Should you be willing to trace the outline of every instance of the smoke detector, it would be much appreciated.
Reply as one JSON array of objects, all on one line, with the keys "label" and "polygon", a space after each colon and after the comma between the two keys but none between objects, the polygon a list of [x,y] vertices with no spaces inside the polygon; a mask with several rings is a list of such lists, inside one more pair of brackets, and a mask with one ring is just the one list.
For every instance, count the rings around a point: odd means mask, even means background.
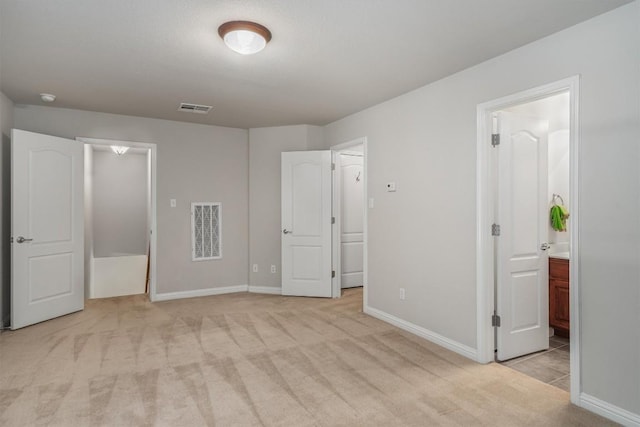
[{"label": "smoke detector", "polygon": [[52,94],[45,93],[41,93],[40,96],[42,101],[48,103],[54,102],[56,98],[56,96]]}]

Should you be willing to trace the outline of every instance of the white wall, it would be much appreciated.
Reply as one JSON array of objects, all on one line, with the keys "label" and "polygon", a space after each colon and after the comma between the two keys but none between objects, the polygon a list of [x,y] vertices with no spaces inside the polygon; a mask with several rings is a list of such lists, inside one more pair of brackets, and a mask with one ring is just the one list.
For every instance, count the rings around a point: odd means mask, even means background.
[{"label": "white wall", "polygon": [[92,180],[93,224],[93,251],[95,257],[101,257],[131,255],[146,255],[148,251],[147,196],[147,152],[140,153],[129,151],[123,155],[119,156],[112,152],[94,149],[93,156]]},{"label": "white wall", "polygon": [[[569,92],[559,94],[539,100],[519,105],[505,110],[514,113],[545,119],[549,122],[548,147],[548,196],[549,206],[551,206],[553,194],[560,194],[565,205],[571,214],[569,185],[570,167],[569,137],[570,117],[570,99]],[[548,230],[549,234],[548,241],[553,244],[560,243],[568,245],[570,241],[570,231],[562,232],[554,230],[549,223]]]},{"label": "white wall", "polygon": [[[640,414],[640,218],[639,153],[640,81],[638,74],[640,63],[639,6],[636,2],[336,122],[325,127],[326,146],[364,136],[368,137],[369,197],[375,198],[375,208],[369,210],[369,299],[366,304],[438,334],[461,345],[476,348],[476,110],[478,104],[571,76],[580,74],[580,211],[581,315],[582,392],[636,414]],[[385,193],[385,182],[396,181],[397,193]],[[406,288],[406,301],[399,301],[399,286]]]},{"label": "white wall", "polygon": [[[250,269],[253,264],[258,264],[258,272],[250,272],[250,286],[281,288],[281,198],[281,152],[290,151],[302,151],[321,148],[324,144],[322,128],[306,125],[290,126],[249,129],[249,136],[249,177],[250,235],[249,239],[250,261]],[[276,266],[276,273],[270,273],[271,264]]]},{"label": "white wall", "polygon": [[11,234],[10,227],[10,142],[11,130],[13,127],[13,102],[0,91],[0,207],[0,317],[0,327],[9,323],[10,292],[10,246],[9,239]]},{"label": "white wall", "polygon": [[548,163],[549,167],[548,192],[548,199],[551,203],[554,194],[560,195],[562,199],[557,201],[558,204],[564,201],[564,205],[569,212],[569,218],[567,221],[567,231],[564,232],[555,230],[549,225],[549,237],[548,242],[555,244],[563,243],[568,245],[570,241],[570,224],[572,211],[570,201],[570,133],[568,128],[563,130],[557,130],[549,133],[548,146]]},{"label": "white wall", "polygon": [[[144,142],[157,144],[157,293],[189,291],[248,284],[248,132],[245,130],[74,110],[36,106],[15,106],[15,128],[73,139],[78,136]],[[190,205],[193,201],[222,202],[223,216],[223,258],[218,261],[191,262]],[[177,199],[177,207],[172,209],[168,203],[171,198]]]}]

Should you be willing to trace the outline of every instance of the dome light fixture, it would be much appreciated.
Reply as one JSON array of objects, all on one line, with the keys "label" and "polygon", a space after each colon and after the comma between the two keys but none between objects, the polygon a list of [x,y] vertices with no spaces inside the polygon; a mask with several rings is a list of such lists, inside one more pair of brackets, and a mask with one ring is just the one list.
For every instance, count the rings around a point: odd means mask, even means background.
[{"label": "dome light fixture", "polygon": [[42,101],[48,103],[55,101],[56,97],[55,95],[47,93],[41,93],[40,96]]},{"label": "dome light fixture", "polygon": [[129,147],[125,146],[119,146],[114,145],[110,146],[113,152],[119,156],[120,156],[126,153],[129,149]]},{"label": "dome light fixture", "polygon": [[218,28],[218,33],[228,47],[235,52],[245,55],[255,54],[263,49],[272,37],[271,32],[265,27],[256,23],[248,21],[231,21],[223,24]]}]

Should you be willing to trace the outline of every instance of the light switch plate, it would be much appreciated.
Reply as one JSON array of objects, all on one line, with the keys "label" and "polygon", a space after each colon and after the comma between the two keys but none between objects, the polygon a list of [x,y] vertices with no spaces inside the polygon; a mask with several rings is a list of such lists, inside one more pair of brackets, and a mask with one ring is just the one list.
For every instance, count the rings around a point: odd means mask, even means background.
[{"label": "light switch plate", "polygon": [[175,208],[177,204],[176,199],[170,199],[170,207]]}]

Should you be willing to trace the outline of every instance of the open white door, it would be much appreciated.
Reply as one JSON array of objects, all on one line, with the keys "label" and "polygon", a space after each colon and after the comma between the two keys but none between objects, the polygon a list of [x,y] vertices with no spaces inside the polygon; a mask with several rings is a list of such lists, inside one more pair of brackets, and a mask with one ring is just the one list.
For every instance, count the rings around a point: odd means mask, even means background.
[{"label": "open white door", "polygon": [[282,229],[282,294],[295,296],[332,297],[331,210],[332,182],[331,173],[331,151],[326,151],[288,152],[282,153],[281,175]]},{"label": "open white door", "polygon": [[83,143],[75,141],[13,129],[12,134],[12,195],[11,220],[12,234],[11,257],[12,261],[11,284],[11,328],[16,329],[84,309],[84,272],[83,153]]},{"label": "open white door", "polygon": [[498,148],[498,203],[497,222],[500,226],[500,236],[496,238],[497,250],[497,312],[502,323],[497,329],[497,360],[505,360],[548,348],[548,256],[546,251],[548,234],[548,162],[547,145],[548,121],[504,112],[500,112],[498,118],[500,141]]},{"label": "open white door", "polygon": [[363,286],[363,260],[364,246],[363,242],[364,232],[364,190],[363,157],[362,153],[350,152],[337,152],[336,161],[336,171],[339,172],[340,182],[339,220],[340,246],[340,261],[339,270],[341,289]]}]

